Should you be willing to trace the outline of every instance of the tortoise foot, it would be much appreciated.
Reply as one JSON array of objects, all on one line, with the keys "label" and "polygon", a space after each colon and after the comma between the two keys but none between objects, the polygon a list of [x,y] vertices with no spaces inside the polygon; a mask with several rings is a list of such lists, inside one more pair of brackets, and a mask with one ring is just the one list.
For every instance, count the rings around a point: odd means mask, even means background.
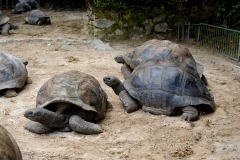
[{"label": "tortoise foot", "polygon": [[134,99],[130,96],[126,90],[124,90],[120,92],[119,97],[121,101],[124,105],[126,109],[127,113],[130,113],[135,111],[138,110],[138,105]]},{"label": "tortoise foot", "polygon": [[187,121],[193,121],[198,119],[199,117],[198,110],[196,108],[189,106],[185,106],[187,107],[182,108],[183,114],[182,115],[182,119],[186,120]]},{"label": "tortoise foot", "polygon": [[7,23],[3,25],[2,29],[1,34],[5,36],[9,35],[10,25],[11,24]]},{"label": "tortoise foot", "polygon": [[32,82],[31,78],[28,77],[26,81],[26,84],[32,84],[33,80]]},{"label": "tortoise foot", "polygon": [[121,64],[125,63],[125,61],[123,57],[123,55],[118,55],[113,59],[118,63],[123,63]]},{"label": "tortoise foot", "polygon": [[76,115],[73,115],[69,120],[69,124],[72,129],[77,132],[84,134],[95,134],[102,133],[102,130],[100,126],[96,124],[89,122],[86,121],[80,117]]},{"label": "tortoise foot", "polygon": [[50,133],[54,131],[54,129],[50,128],[45,126],[40,123],[32,121],[29,121],[25,123],[23,127],[31,132],[39,134],[46,134]]},{"label": "tortoise foot", "polygon": [[8,89],[10,90],[6,90],[4,93],[4,96],[7,98],[16,97],[17,95],[16,91],[14,90]]}]

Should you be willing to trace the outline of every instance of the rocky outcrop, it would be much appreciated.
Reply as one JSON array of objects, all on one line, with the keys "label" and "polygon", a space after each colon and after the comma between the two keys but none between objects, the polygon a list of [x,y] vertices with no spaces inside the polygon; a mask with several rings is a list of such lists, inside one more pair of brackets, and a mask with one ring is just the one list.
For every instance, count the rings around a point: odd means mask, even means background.
[{"label": "rocky outcrop", "polygon": [[[178,14],[169,12],[162,6],[158,9],[155,10],[157,14],[152,17],[135,17],[143,14],[138,14],[136,10],[128,10],[124,11],[110,10],[106,11],[99,8],[95,8],[91,0],[86,0],[88,11],[89,22],[88,24],[90,33],[95,37],[105,41],[109,41],[115,39],[124,39],[128,38],[135,39],[139,39],[146,36],[151,36],[152,38],[163,39],[168,39],[177,34],[178,25],[184,24],[188,23],[191,19],[190,15],[192,15],[196,20],[196,14],[192,14],[187,15],[184,9],[186,8],[181,9]],[[138,10],[139,13],[142,12]]]}]

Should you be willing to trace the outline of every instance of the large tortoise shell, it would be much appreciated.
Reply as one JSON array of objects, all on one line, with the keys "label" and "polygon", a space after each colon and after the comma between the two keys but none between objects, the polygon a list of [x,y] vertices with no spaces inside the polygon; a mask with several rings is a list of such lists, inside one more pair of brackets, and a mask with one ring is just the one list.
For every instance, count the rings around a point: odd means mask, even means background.
[{"label": "large tortoise shell", "polygon": [[27,79],[28,73],[26,67],[20,59],[10,54],[6,53],[0,52],[0,90],[5,89],[18,88],[22,88],[25,83]]},{"label": "large tortoise shell", "polygon": [[65,102],[70,103],[87,111],[91,111],[96,113],[95,121],[96,120],[104,119],[106,110],[107,102],[107,95],[100,85],[98,81],[94,77],[79,71],[69,71],[56,75],[47,81],[40,89],[38,93],[36,102],[37,108],[43,108],[50,109],[51,104],[58,102]]},{"label": "large tortoise shell", "polygon": [[0,159],[13,160],[22,160],[22,156],[19,148],[15,140],[12,136],[4,127],[0,125]]},{"label": "large tortoise shell", "polygon": [[0,26],[6,23],[7,23],[10,18],[6,16],[0,11]]},{"label": "large tortoise shell", "polygon": [[[136,47],[131,53],[123,55],[123,58],[126,63],[133,69],[135,69],[141,63],[150,59],[161,59],[167,61],[176,62],[181,63],[181,64],[186,66],[194,71],[198,71],[197,67],[203,67],[201,64],[201,66],[197,66],[197,64],[189,50],[185,47],[179,44],[177,44],[168,40],[158,40],[155,39],[147,41],[140,46]],[[201,78],[202,71],[203,73],[203,68],[201,68],[201,69],[199,74]]]},{"label": "large tortoise shell", "polygon": [[45,13],[39,10],[35,10],[31,11],[25,19],[29,24],[37,24],[37,23],[39,19],[39,18],[43,17],[47,17]]},{"label": "large tortoise shell", "polygon": [[142,109],[149,112],[156,114],[161,114],[170,115],[174,114],[179,111],[181,107],[188,106],[188,105],[195,106],[201,110],[206,111],[214,111],[214,99],[212,94],[208,90],[198,75],[194,74],[185,67],[180,64],[182,63],[175,63],[167,61],[153,59],[142,63],[142,64],[135,68],[135,69],[130,77],[124,81],[124,86],[128,92],[131,96],[139,101],[143,105]]}]

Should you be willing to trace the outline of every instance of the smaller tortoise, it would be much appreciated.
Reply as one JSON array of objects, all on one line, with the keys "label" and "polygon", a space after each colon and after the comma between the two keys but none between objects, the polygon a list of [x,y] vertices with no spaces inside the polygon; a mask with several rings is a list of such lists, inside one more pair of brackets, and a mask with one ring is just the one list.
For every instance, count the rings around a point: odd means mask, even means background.
[{"label": "smaller tortoise", "polygon": [[[204,66],[201,64],[196,62],[193,57],[189,50],[185,47],[179,44],[177,44],[168,40],[158,40],[154,39],[148,41],[137,47],[131,53],[122,55],[119,55],[114,58],[115,61],[119,63],[123,63],[121,70],[125,78],[129,77],[134,69],[143,62],[153,58],[161,59],[166,61],[170,61],[175,62],[177,61],[181,63],[189,68],[193,70],[196,70],[203,81],[207,86],[208,83],[206,78],[203,74]],[[167,52],[170,51],[171,49],[171,52]]]},{"label": "smaller tortoise", "polygon": [[25,128],[30,131],[35,133],[42,134],[50,133],[56,130],[66,132],[74,130],[74,131],[85,134],[92,134],[101,133],[102,131],[101,127],[98,124],[92,123],[101,120],[105,118],[105,113],[107,109],[112,107],[111,104],[107,100],[107,95],[100,85],[98,81],[93,77],[87,74],[77,71],[69,71],[56,75],[47,81],[40,89],[37,96],[36,104],[36,108],[26,110],[24,114],[25,117],[31,120],[24,125]]},{"label": "smaller tortoise", "polygon": [[1,94],[3,91],[3,95],[8,98],[17,96],[17,91],[16,93],[15,89],[21,89],[24,85],[26,83],[32,83],[32,81],[28,77],[28,73],[26,67],[26,65],[29,63],[26,61],[22,61],[18,58],[8,53],[6,53],[0,52],[0,90]]},{"label": "smaller tortoise", "polygon": [[0,159],[7,160],[22,160],[22,156],[19,148],[17,143],[10,133],[2,126],[0,124]]},{"label": "smaller tortoise", "polygon": [[18,26],[14,24],[8,22],[10,18],[6,16],[0,11],[0,28],[1,34],[6,36],[7,35],[9,34],[9,30],[14,29],[18,29]]},{"label": "smaller tortoise", "polygon": [[130,77],[129,77],[122,83],[117,77],[111,76],[105,76],[103,79],[104,83],[111,87],[112,87],[113,91],[117,94],[124,105],[128,113],[136,111],[140,106],[144,111],[149,112],[154,114],[175,115],[182,112],[182,119],[190,121],[198,119],[199,115],[198,111],[211,112],[215,109],[214,103],[214,99],[213,95],[209,92],[205,85],[202,81],[197,73],[190,70],[185,66],[180,63],[176,63],[159,59],[153,59],[143,62],[135,68]]},{"label": "smaller tortoise", "polygon": [[32,10],[30,5],[27,3],[23,2],[19,2],[19,4],[18,2],[12,10],[11,13],[16,14],[22,14],[22,12],[27,12]]},{"label": "smaller tortoise", "polygon": [[43,12],[39,10],[35,10],[31,11],[25,19],[26,20],[22,23],[26,24],[37,25],[43,25],[41,24],[47,25],[49,24],[50,26],[51,22],[50,17],[46,16],[47,15]]}]

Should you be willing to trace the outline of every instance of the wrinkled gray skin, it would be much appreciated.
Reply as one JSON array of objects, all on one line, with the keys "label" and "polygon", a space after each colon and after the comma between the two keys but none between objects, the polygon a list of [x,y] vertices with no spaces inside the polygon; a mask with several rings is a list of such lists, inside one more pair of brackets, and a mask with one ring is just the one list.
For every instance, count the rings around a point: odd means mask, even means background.
[{"label": "wrinkled gray skin", "polygon": [[16,14],[22,14],[23,12],[27,12],[32,10],[31,7],[31,6],[24,2],[20,2],[19,4],[18,2],[12,10],[11,13]]},{"label": "wrinkled gray skin", "polygon": [[90,122],[94,121],[94,113],[83,110],[80,108],[75,106],[68,103],[60,102],[62,103],[55,103],[55,108],[59,109],[55,112],[53,112],[43,108],[36,108],[25,111],[24,116],[32,121],[27,122],[24,126],[24,127],[30,131],[35,133],[42,134],[50,133],[56,130],[64,132],[69,132],[73,130],[84,134],[94,134],[101,133],[102,131],[101,127],[98,125]]},{"label": "wrinkled gray skin", "polygon": [[98,124],[93,123],[105,118],[105,113],[108,108],[112,108],[112,104],[107,101],[107,95],[98,82],[95,78],[91,76],[78,71],[69,71],[57,75],[48,80],[40,89],[37,96],[37,103],[36,108],[26,110],[24,114],[25,117],[31,120],[24,125],[26,129],[32,132],[40,134],[45,134],[50,133],[56,130],[60,131],[65,132],[75,131],[84,134],[95,134],[103,132],[101,128]]},{"label": "wrinkled gray skin", "polygon": [[47,15],[43,12],[39,10],[35,10],[31,11],[25,19],[26,20],[22,23],[24,24],[39,25],[51,25],[51,22],[50,17],[46,16]]}]

